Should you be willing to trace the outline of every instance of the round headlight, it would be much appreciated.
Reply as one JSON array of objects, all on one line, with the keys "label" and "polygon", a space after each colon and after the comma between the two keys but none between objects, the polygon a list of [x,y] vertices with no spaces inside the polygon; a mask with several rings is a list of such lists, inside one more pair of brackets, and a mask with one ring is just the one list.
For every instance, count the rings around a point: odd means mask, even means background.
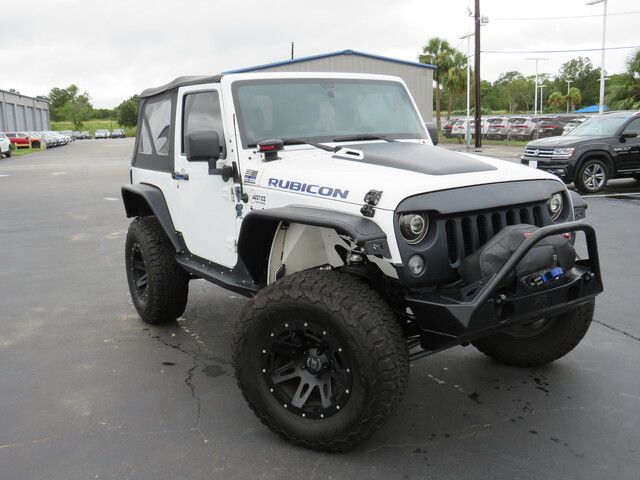
[{"label": "round headlight", "polygon": [[555,221],[560,215],[563,209],[563,198],[561,193],[555,193],[547,202],[547,208],[552,221]]},{"label": "round headlight", "polygon": [[411,245],[416,244],[423,240],[426,235],[429,225],[427,216],[423,214],[410,213],[401,215],[399,223],[402,236],[407,243]]}]

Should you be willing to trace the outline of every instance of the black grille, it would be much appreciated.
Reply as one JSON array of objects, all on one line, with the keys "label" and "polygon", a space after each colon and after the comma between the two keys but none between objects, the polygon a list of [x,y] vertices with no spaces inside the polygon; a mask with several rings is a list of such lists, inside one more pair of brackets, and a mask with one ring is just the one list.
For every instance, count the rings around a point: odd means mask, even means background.
[{"label": "black grille", "polygon": [[470,212],[446,217],[445,225],[448,255],[450,264],[455,267],[460,260],[476,251],[505,226],[525,223],[540,227],[551,223],[543,204],[518,207],[514,207],[492,212]]}]

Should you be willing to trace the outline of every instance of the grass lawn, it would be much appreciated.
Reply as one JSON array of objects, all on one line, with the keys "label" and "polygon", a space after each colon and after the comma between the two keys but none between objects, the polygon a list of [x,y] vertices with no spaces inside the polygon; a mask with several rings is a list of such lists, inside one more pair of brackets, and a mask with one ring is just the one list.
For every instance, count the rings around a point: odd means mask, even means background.
[{"label": "grass lawn", "polygon": [[21,148],[19,149],[12,149],[12,156],[19,156],[26,155],[32,153],[41,151],[41,149],[25,148]]},{"label": "grass lawn", "polygon": [[[510,141],[502,140],[492,140],[482,139],[482,145],[492,145],[515,146],[520,146],[524,147],[530,140],[523,141],[515,140],[508,140]],[[447,138],[443,136],[439,136],[439,142],[442,143],[453,144],[457,144],[464,145],[465,143],[464,138],[460,140],[456,138]],[[473,147],[475,139],[471,139],[471,143]]]},{"label": "grass lawn", "polygon": [[[83,123],[83,126],[78,130],[83,131],[88,131],[94,134],[96,130],[101,129],[112,130],[117,128],[121,128],[117,121],[96,119],[94,120],[89,120]],[[72,122],[64,121],[51,121],[51,128],[56,131],[71,130],[76,130]],[[136,127],[132,128],[125,128],[125,134],[129,137],[135,137],[136,133]]]}]

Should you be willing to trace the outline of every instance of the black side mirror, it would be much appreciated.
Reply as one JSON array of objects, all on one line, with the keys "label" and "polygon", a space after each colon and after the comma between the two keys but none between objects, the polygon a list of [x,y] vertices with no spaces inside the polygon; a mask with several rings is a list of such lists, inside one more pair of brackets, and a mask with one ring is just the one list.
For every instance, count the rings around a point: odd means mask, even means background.
[{"label": "black side mirror", "polygon": [[220,142],[218,133],[213,131],[197,131],[189,134],[187,140],[185,148],[188,161],[208,161],[209,175],[222,175],[225,182],[233,175],[233,168],[230,166],[225,166],[220,169],[216,168],[217,161],[220,157]]},{"label": "black side mirror", "polygon": [[425,122],[425,125],[434,146],[438,144],[438,133],[437,124],[434,122]]},{"label": "black side mirror", "polygon": [[638,137],[638,133],[636,132],[623,132],[620,137],[620,140],[623,142],[627,140],[625,139],[629,139]]}]

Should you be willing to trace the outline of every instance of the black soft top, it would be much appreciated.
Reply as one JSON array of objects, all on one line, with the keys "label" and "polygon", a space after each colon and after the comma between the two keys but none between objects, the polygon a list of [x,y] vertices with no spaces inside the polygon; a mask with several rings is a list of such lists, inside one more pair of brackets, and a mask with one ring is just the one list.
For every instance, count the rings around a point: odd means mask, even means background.
[{"label": "black soft top", "polygon": [[223,75],[221,73],[216,75],[203,75],[185,76],[179,77],[168,83],[162,86],[145,89],[140,95],[141,98],[145,98],[157,95],[167,91],[175,89],[179,87],[193,85],[211,83],[219,83]]}]

